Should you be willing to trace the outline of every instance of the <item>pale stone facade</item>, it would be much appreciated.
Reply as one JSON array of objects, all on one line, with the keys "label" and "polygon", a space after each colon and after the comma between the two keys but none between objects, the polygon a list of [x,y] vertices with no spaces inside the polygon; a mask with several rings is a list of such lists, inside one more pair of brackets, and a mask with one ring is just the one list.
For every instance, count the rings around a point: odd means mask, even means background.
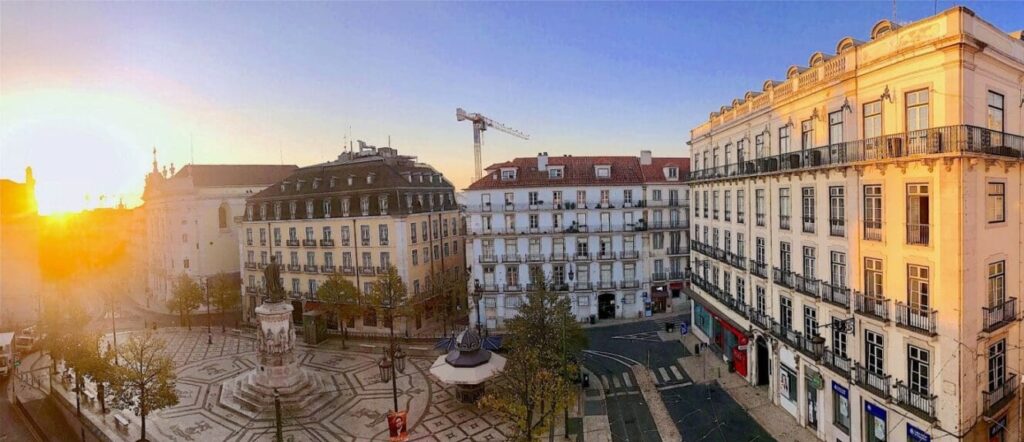
[{"label": "pale stone facade", "polygon": [[466,248],[471,270],[470,287],[479,297],[470,311],[470,322],[476,325],[477,319],[489,329],[502,329],[506,320],[515,316],[532,284],[532,272],[541,270],[553,289],[570,298],[574,314],[579,321],[634,317],[670,309],[681,294],[688,262],[688,190],[681,177],[689,167],[685,158],[652,158],[648,150],[639,157],[550,157],[544,153],[535,158],[520,158],[490,166],[487,175],[466,189],[468,238]]},{"label": "pale stone facade", "polygon": [[[749,92],[692,130],[693,262],[694,332],[728,359],[753,384],[766,384],[773,401],[825,441],[990,440],[1019,440],[1021,420],[1017,377],[1024,363],[1016,297],[1021,291],[1024,122],[1021,110],[1021,79],[1024,74],[1024,44],[1019,33],[1007,35],[964,8],[955,8],[900,28],[885,20],[876,24],[867,43],[843,38],[833,55],[813,54],[808,67],[791,67],[784,82],[766,81],[761,92]],[[749,215],[742,221],[719,215],[734,208]]]},{"label": "pale stone facade", "polygon": [[41,278],[39,266],[39,227],[40,219],[37,209],[35,195],[35,181],[31,168],[26,168],[24,183],[20,183],[4,179],[0,180],[0,252],[0,331],[10,331],[35,323],[40,313],[41,301]]}]

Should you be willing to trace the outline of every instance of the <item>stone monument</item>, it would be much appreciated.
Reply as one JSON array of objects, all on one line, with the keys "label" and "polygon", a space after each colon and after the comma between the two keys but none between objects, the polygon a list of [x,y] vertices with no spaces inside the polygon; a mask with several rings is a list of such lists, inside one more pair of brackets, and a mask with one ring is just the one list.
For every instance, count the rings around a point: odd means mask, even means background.
[{"label": "stone monument", "polygon": [[219,400],[221,405],[252,417],[274,413],[274,396],[276,391],[283,407],[293,409],[304,408],[323,397],[325,383],[319,372],[306,370],[300,367],[296,361],[294,350],[296,339],[292,321],[293,306],[285,299],[285,293],[280,281],[279,264],[274,256],[265,271],[267,297],[262,304],[255,308],[258,324],[256,332],[257,367],[223,383]]}]

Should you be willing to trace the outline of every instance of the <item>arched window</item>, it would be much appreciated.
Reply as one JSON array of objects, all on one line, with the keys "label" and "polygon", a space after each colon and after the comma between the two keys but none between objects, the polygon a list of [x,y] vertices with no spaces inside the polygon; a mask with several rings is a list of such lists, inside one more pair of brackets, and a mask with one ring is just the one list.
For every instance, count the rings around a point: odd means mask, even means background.
[{"label": "arched window", "polygon": [[222,230],[228,228],[229,207],[226,203],[222,203],[218,210],[218,216],[219,226]]}]

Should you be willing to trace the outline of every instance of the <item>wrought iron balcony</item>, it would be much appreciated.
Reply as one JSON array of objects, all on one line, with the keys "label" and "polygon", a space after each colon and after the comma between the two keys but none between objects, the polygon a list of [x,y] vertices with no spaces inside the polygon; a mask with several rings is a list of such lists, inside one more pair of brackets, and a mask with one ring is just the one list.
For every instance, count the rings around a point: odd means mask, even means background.
[{"label": "wrought iron balcony", "polygon": [[767,279],[768,276],[767,271],[767,263],[763,262],[759,262],[753,259],[749,259],[751,273],[762,278]]},{"label": "wrought iron balcony", "polygon": [[854,381],[869,391],[882,398],[888,400],[891,396],[891,375],[877,373],[855,363],[854,371],[855,375]]},{"label": "wrought iron balcony", "polygon": [[335,243],[333,239],[320,239],[319,243],[321,247],[334,247]]},{"label": "wrought iron balcony", "polygon": [[285,267],[288,271],[297,272],[301,270],[301,265],[297,264],[289,264]]},{"label": "wrought iron balcony", "polygon": [[730,265],[740,270],[746,270],[746,259],[742,256],[735,254],[731,252],[726,252],[726,262]]},{"label": "wrought iron balcony", "polygon": [[305,239],[303,240],[302,241],[302,245],[305,247],[316,247],[318,242],[314,239]]},{"label": "wrought iron balcony", "polygon": [[666,248],[667,254],[671,256],[674,255],[685,255],[689,253],[689,249],[685,247],[677,246],[671,247]]},{"label": "wrought iron balcony", "polygon": [[819,280],[813,278],[809,278],[799,274],[794,274],[795,288],[797,291],[801,293],[816,299],[820,297],[820,289],[819,291],[820,284]]},{"label": "wrought iron balcony", "polygon": [[853,364],[850,359],[839,354],[831,349],[825,349],[822,355],[822,360],[825,366],[846,379],[849,379],[853,377]]},{"label": "wrought iron balcony", "polygon": [[590,254],[582,252],[577,252],[573,257],[573,261],[592,261],[592,257]]},{"label": "wrought iron balcony", "polygon": [[335,273],[336,266],[330,265],[332,266],[324,265],[320,267],[320,272],[323,273],[328,274]]},{"label": "wrought iron balcony", "polygon": [[821,282],[821,298],[827,302],[846,308],[850,308],[850,298],[851,290],[847,287],[839,286],[829,283]]},{"label": "wrought iron balcony", "polygon": [[482,263],[497,263],[498,261],[498,257],[497,255],[489,254],[483,254],[478,257],[479,262]]},{"label": "wrought iron balcony", "polygon": [[366,275],[370,276],[375,275],[376,271],[376,268],[371,266],[361,266],[358,270],[361,275]]},{"label": "wrought iron balcony", "polygon": [[634,289],[639,288],[639,281],[637,280],[624,280],[620,282],[620,288],[625,289]]},{"label": "wrought iron balcony", "polygon": [[568,259],[568,255],[566,253],[562,252],[555,252],[550,255],[550,259],[552,262],[559,261],[565,261]]},{"label": "wrought iron balcony", "polygon": [[291,247],[299,247],[300,243],[301,242],[297,239],[288,239],[290,240],[286,240],[286,246]]},{"label": "wrought iron balcony", "polygon": [[255,262],[248,262],[248,261],[244,263],[244,267],[245,269],[254,270],[257,268],[257,263]]},{"label": "wrought iron balcony", "polygon": [[589,291],[593,289],[592,283],[588,282],[580,281],[574,283],[574,287],[576,291]]},{"label": "wrought iron balcony", "polygon": [[863,224],[864,232],[863,236],[864,240],[877,241],[881,241],[883,229],[881,220],[865,220]]},{"label": "wrought iron balcony", "polygon": [[257,264],[257,268],[258,270],[262,270],[266,268],[268,265],[267,263],[263,262]]},{"label": "wrought iron balcony", "polygon": [[499,287],[498,286],[498,285],[492,282],[493,283],[483,283],[479,285],[481,291],[486,292],[497,292]]},{"label": "wrought iron balcony", "polygon": [[526,260],[529,262],[544,262],[545,258],[545,255],[537,253],[531,253],[526,256]]},{"label": "wrought iron balcony", "polygon": [[830,235],[832,236],[841,237],[845,236],[845,219],[839,218],[830,218],[829,222],[830,226]]},{"label": "wrought iron balcony", "polygon": [[806,355],[814,359],[820,359],[824,352],[824,340],[819,337],[810,335],[800,335],[799,340],[799,345],[798,349]]},{"label": "wrought iron balcony", "polygon": [[906,226],[907,230],[907,244],[926,245],[929,243],[929,224],[912,224],[908,223]]},{"label": "wrought iron balcony", "polygon": [[254,242],[252,239],[247,239],[246,241],[246,245],[249,246],[253,246]]},{"label": "wrought iron balcony", "polygon": [[1017,314],[1016,304],[1017,298],[1012,297],[1005,300],[1001,303],[990,307],[983,307],[984,331],[989,332],[996,330],[1015,321]]},{"label": "wrought iron balcony", "polygon": [[523,288],[520,284],[516,283],[512,284],[506,284],[504,287],[504,291],[507,292],[521,292]]},{"label": "wrought iron balcony", "polygon": [[986,416],[992,417],[999,412],[1002,407],[1015,395],[1019,382],[1016,374],[1011,373],[1003,380],[1002,384],[990,390],[983,391],[983,397]]},{"label": "wrought iron balcony", "polygon": [[639,259],[639,252],[635,250],[630,250],[632,251],[624,251],[620,252],[620,258],[624,260],[634,260]]},{"label": "wrought iron balcony", "polygon": [[779,228],[783,230],[790,230],[790,215],[779,215]]},{"label": "wrought iron balcony", "polygon": [[319,269],[318,266],[314,265],[304,265],[303,267],[303,271],[307,273],[318,273]]},{"label": "wrought iron balcony", "polygon": [[889,305],[889,300],[881,296],[873,296],[865,294],[859,292],[855,292],[855,306],[854,308],[856,313],[864,315],[885,321],[890,320]]},{"label": "wrought iron balcony", "polygon": [[901,381],[897,381],[895,386],[896,394],[896,402],[909,411],[921,417],[928,419],[934,419],[935,415],[935,402],[936,396],[923,391],[917,391]]},{"label": "wrought iron balcony", "polygon": [[611,290],[616,288],[616,285],[614,281],[610,281],[604,280],[602,281],[598,281],[596,285],[598,290]]},{"label": "wrought iron balcony", "polygon": [[850,164],[863,161],[874,161],[920,155],[928,155],[957,152],[985,154],[1016,158],[1024,158],[1024,137],[974,126],[958,125],[932,128],[826,145],[812,149],[747,160],[743,162],[690,171],[689,181],[699,181],[775,173],[784,171],[810,169]]},{"label": "wrought iron balcony", "polygon": [[345,275],[351,276],[356,274],[356,270],[355,267],[348,266],[344,266],[340,268],[342,274]]},{"label": "wrought iron balcony", "polygon": [[936,335],[937,314],[936,310],[921,306],[914,306],[900,302],[896,302],[896,323],[900,326],[918,332],[930,335]]},{"label": "wrought iron balcony", "polygon": [[550,286],[551,291],[560,292],[565,292],[569,291],[569,284],[566,282],[553,282]]},{"label": "wrought iron balcony", "polygon": [[796,288],[796,284],[795,279],[796,274],[791,271],[782,269],[778,267],[773,267],[773,279],[776,284],[787,288],[794,289]]},{"label": "wrought iron balcony", "polygon": [[768,315],[765,312],[756,310],[751,313],[750,318],[752,323],[757,326],[763,330],[769,331],[772,329],[774,320]]},{"label": "wrought iron balcony", "polygon": [[608,250],[597,253],[596,256],[595,254],[597,260],[603,261],[606,260],[614,260],[616,256],[615,253],[609,250]]},{"label": "wrought iron balcony", "polygon": [[685,272],[679,271],[671,271],[668,276],[669,280],[684,280],[686,277]]},{"label": "wrought iron balcony", "polygon": [[654,272],[651,277],[652,281],[659,281],[659,282],[668,280],[667,279],[667,273],[665,272]]},{"label": "wrought iron balcony", "polygon": [[507,254],[505,255],[501,255],[501,262],[506,263],[518,263],[522,261],[522,259],[520,255],[516,254]]}]

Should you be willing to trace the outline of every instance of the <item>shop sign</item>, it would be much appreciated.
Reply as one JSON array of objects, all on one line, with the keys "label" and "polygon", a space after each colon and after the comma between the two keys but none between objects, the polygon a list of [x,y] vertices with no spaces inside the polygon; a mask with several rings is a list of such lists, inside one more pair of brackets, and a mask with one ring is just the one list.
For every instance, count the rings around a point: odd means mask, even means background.
[{"label": "shop sign", "polygon": [[931,435],[909,423],[907,425],[907,438],[908,442],[931,442]]},{"label": "shop sign", "polygon": [[817,390],[822,390],[824,386],[824,381],[822,375],[817,371],[813,370],[809,368],[806,368],[805,376],[808,380],[808,384],[812,389]]}]

